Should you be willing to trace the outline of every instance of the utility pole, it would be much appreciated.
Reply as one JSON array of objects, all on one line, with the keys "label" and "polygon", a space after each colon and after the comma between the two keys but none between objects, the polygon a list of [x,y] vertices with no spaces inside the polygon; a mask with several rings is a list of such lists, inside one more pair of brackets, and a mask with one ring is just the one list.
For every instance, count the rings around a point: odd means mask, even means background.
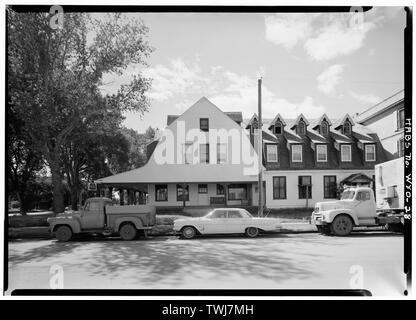
[{"label": "utility pole", "polygon": [[261,217],[263,216],[263,194],[262,190],[263,186],[262,171],[262,157],[263,153],[262,138],[262,105],[261,92],[262,78],[261,78],[259,79],[258,80],[258,155],[259,163],[258,186],[258,197],[259,195],[258,204],[258,216]]}]

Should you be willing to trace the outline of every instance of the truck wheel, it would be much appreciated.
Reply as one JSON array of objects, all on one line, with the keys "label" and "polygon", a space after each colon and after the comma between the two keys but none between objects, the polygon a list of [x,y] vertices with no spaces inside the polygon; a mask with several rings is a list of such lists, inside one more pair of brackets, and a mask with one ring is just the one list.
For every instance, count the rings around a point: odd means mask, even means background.
[{"label": "truck wheel", "polygon": [[333,221],[330,225],[330,230],[334,235],[339,236],[347,236],[352,231],[353,225],[351,218],[345,215],[339,215],[335,217]]},{"label": "truck wheel", "polygon": [[195,237],[196,233],[196,231],[194,227],[190,226],[185,226],[187,227],[182,228],[182,237],[186,239],[191,239]]},{"label": "truck wheel", "polygon": [[123,240],[129,241],[133,240],[136,236],[137,235],[137,231],[134,225],[130,224],[131,223],[127,223],[122,225],[119,231],[120,235]]},{"label": "truck wheel", "polygon": [[245,230],[245,235],[251,238],[257,237],[259,233],[259,229],[254,227],[250,227]]},{"label": "truck wheel", "polygon": [[55,232],[56,237],[58,241],[63,242],[69,241],[72,237],[72,231],[70,227],[63,225],[65,226],[58,226]]}]

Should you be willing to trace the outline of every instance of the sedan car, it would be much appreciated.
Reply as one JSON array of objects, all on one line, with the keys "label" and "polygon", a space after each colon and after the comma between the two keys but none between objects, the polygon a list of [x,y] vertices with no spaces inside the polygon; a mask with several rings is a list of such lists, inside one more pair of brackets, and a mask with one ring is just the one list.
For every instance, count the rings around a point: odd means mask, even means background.
[{"label": "sedan car", "polygon": [[265,232],[280,231],[281,225],[279,219],[271,218],[263,218],[253,217],[247,210],[239,208],[219,208],[213,210],[203,217],[197,218],[182,218],[174,221],[174,231],[186,239],[190,239],[194,237],[198,234],[202,235],[211,234],[244,234],[249,237],[256,237],[261,232]]}]

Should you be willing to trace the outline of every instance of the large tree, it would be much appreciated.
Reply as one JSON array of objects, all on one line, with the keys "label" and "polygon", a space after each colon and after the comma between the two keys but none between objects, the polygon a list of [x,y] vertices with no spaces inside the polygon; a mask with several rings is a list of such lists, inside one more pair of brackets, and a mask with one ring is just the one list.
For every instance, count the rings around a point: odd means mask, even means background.
[{"label": "large tree", "polygon": [[103,75],[109,73],[121,73],[131,64],[145,64],[144,60],[152,51],[146,40],[148,30],[140,19],[128,19],[120,14],[109,14],[97,20],[84,13],[65,13],[63,23],[58,29],[51,28],[50,22],[52,17],[46,13],[19,13],[9,9],[7,13],[8,43],[8,99],[17,116],[25,123],[25,128],[33,143],[33,147],[41,153],[51,169],[55,212],[62,212],[64,209],[62,180],[64,176],[62,161],[62,156],[71,141],[71,137],[78,129],[87,127],[91,132],[100,134],[107,129],[106,124],[119,125],[123,119],[123,111],[144,112],[149,108],[145,93],[151,83],[138,73],[129,84],[122,85],[115,94],[103,96],[101,91]]},{"label": "large tree", "polygon": [[18,119],[12,109],[11,107],[7,111],[8,122],[7,127],[8,138],[7,145],[7,155],[6,166],[8,174],[8,188],[9,194],[15,195],[20,204],[20,213],[25,216],[30,204],[30,193],[34,189],[30,187],[34,184],[36,174],[43,166],[42,154],[34,148],[30,137],[25,130],[24,123]]}]

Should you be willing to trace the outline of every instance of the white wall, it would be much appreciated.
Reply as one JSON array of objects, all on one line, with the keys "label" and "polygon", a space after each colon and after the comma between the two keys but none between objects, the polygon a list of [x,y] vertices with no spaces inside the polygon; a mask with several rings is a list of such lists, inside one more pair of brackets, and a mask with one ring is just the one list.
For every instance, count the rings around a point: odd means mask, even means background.
[{"label": "white wall", "polygon": [[[298,176],[311,176],[312,182],[312,199],[308,199],[308,207],[313,208],[316,202],[329,201],[332,199],[324,199],[324,184],[323,177],[327,175],[335,175],[337,178],[337,186],[339,182],[350,175],[356,173],[362,173],[371,178],[374,174],[374,170],[333,170],[329,171],[321,170],[305,171],[307,170],[289,171],[285,171],[268,171],[265,173],[266,189],[266,207],[271,208],[283,208],[306,207],[306,199],[298,199]],[[286,199],[273,199],[273,176],[286,176]]]},{"label": "white wall", "polygon": [[403,129],[399,131],[397,129],[397,113],[403,106],[402,104],[401,107],[396,108],[383,113],[376,117],[363,123],[365,125],[377,134],[385,150],[389,152],[393,155],[398,152],[397,148],[397,141],[404,136]]}]

